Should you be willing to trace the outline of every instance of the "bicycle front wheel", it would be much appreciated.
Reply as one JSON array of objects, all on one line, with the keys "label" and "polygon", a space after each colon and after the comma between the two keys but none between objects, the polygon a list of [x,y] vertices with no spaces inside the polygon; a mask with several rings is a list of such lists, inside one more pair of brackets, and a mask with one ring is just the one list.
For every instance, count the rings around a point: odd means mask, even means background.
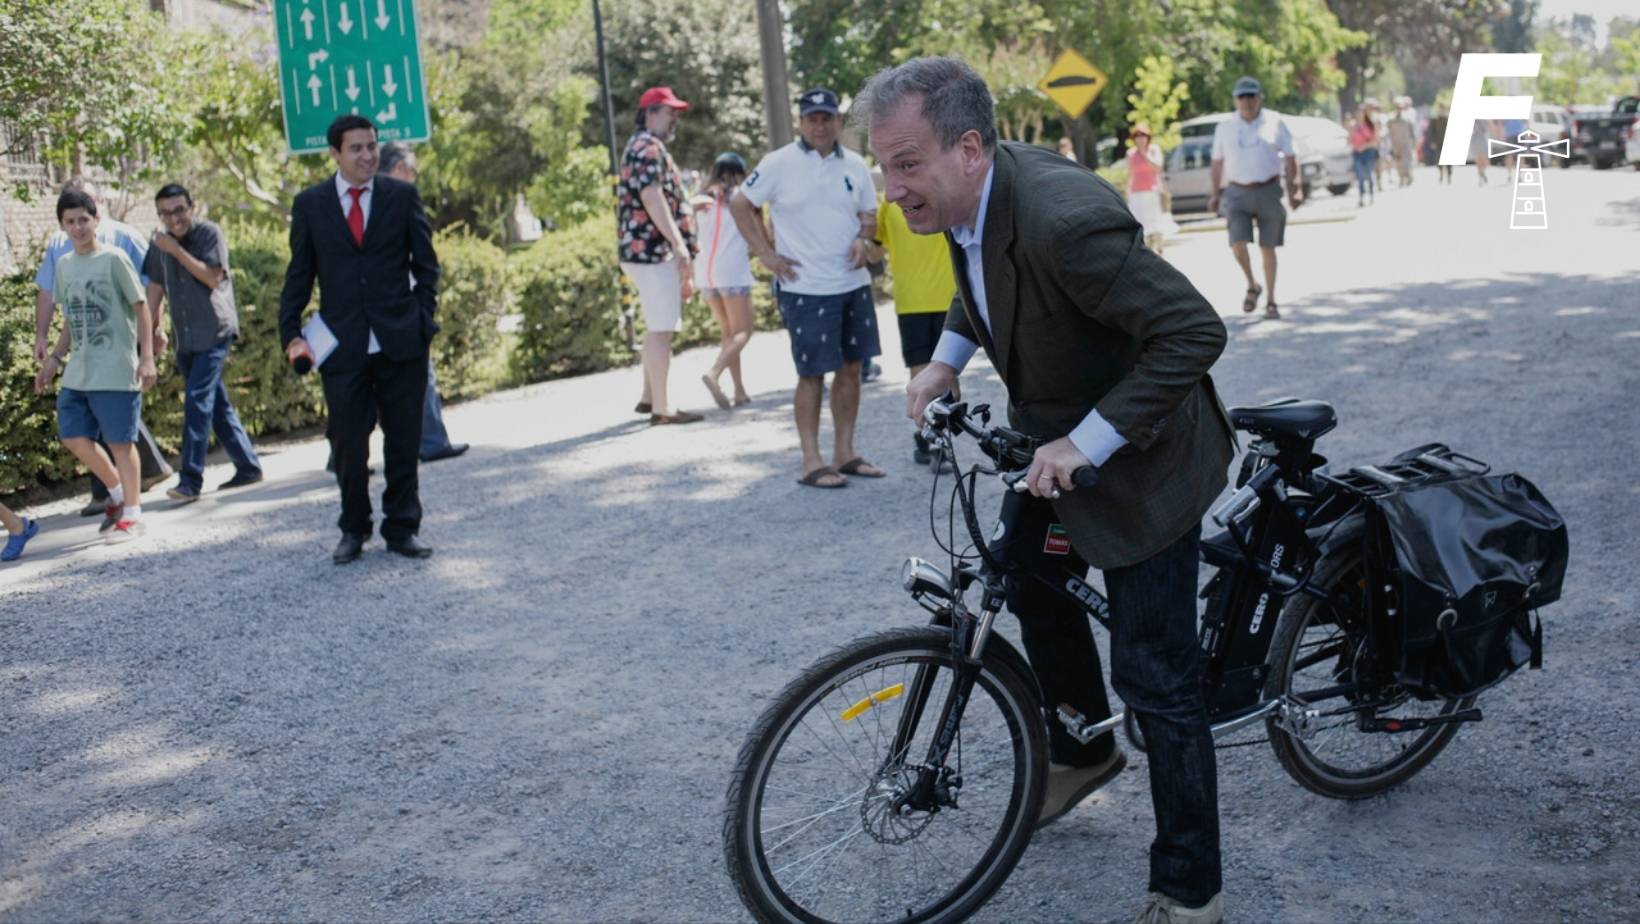
[{"label": "bicycle front wheel", "polygon": [[[959,919],[973,912],[999,888],[1029,843],[1041,805],[1046,768],[1046,731],[1033,679],[1018,655],[993,648],[984,659],[944,767],[923,767],[953,681],[949,630],[928,627],[893,630],[856,641],[819,661],[783,690],[760,718],[741,749],[726,801],[724,841],[728,869],[748,909],[763,922],[926,921]],[[914,796],[918,781],[937,780],[932,800],[927,789]]]}]

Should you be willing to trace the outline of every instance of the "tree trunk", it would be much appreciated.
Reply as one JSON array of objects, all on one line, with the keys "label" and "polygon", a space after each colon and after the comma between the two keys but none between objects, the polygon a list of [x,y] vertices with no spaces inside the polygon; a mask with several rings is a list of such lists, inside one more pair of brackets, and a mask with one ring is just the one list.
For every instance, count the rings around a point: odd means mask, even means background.
[{"label": "tree trunk", "polygon": [[1337,54],[1337,65],[1346,77],[1345,86],[1337,93],[1341,111],[1341,121],[1347,122],[1358,110],[1365,95],[1366,69],[1370,60],[1371,48],[1370,44],[1341,51]]}]

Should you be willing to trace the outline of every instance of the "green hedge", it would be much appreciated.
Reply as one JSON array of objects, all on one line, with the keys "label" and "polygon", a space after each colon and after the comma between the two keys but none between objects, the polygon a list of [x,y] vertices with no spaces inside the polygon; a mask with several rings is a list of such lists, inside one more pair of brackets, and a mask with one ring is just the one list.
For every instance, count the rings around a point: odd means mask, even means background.
[{"label": "green hedge", "polygon": [[[598,371],[638,360],[627,344],[622,310],[631,314],[635,337],[640,343],[645,330],[634,287],[618,266],[614,216],[605,216],[548,235],[514,257],[518,304],[523,319],[519,340],[511,354],[514,375],[525,382]],[[680,329],[673,345],[678,348],[718,343],[720,332],[705,300],[697,296],[684,303]],[[761,330],[779,329],[780,321],[765,271],[754,262],[753,308],[755,326]]]},{"label": "green hedge", "polygon": [[440,393],[446,398],[469,397],[487,393],[502,384],[505,362],[499,351],[504,343],[498,325],[511,304],[511,267],[502,249],[467,232],[441,233],[434,242],[442,268],[438,304],[439,333],[434,339],[432,348]]}]

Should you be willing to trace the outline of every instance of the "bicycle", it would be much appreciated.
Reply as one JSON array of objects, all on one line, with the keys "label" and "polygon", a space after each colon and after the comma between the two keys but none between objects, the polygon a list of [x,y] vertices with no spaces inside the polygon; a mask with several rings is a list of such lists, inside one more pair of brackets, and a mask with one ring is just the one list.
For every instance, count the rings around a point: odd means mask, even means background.
[{"label": "bicycle", "polygon": [[[729,871],[748,910],[764,921],[949,921],[970,915],[1002,885],[1030,841],[1042,803],[1047,763],[1047,722],[1056,721],[1084,744],[1121,726],[1135,748],[1145,749],[1136,723],[1121,713],[1093,723],[1063,704],[1045,704],[1027,659],[993,629],[1012,567],[989,552],[974,508],[978,477],[991,475],[1016,492],[1040,441],[990,422],[990,411],[947,398],[929,404],[923,434],[955,471],[947,529],[948,571],[915,557],[902,568],[902,586],[932,617],[928,626],[891,629],[851,641],[811,665],[772,699],[741,747],[725,800],[724,847]],[[1362,540],[1367,499],[1396,485],[1485,473],[1486,465],[1438,444],[1418,447],[1383,467],[1363,466],[1333,477],[1313,444],[1338,423],[1326,402],[1284,399],[1260,407],[1230,409],[1235,428],[1253,433],[1233,494],[1210,513],[1222,531],[1202,538],[1202,561],[1218,569],[1200,593],[1208,602],[1199,625],[1204,691],[1215,738],[1262,722],[1280,765],[1306,789],[1333,798],[1360,799],[1393,787],[1420,771],[1449,743],[1461,724],[1482,719],[1473,698],[1422,700],[1399,686],[1373,650]],[[1054,589],[1108,626],[1109,602],[1087,581],[1071,577]],[[971,437],[991,463],[960,470],[955,437]],[[971,547],[957,551],[955,517],[959,506]],[[1098,472],[1089,466],[1074,473],[1078,488],[1096,485]],[[982,591],[977,611],[965,602],[974,586]]]}]

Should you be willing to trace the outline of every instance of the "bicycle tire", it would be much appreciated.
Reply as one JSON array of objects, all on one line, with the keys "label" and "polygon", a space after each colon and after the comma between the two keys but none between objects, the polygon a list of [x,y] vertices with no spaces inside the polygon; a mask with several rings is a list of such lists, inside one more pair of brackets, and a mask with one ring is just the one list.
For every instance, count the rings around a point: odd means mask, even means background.
[{"label": "bicycle tire", "polygon": [[[815,908],[789,893],[770,860],[763,821],[771,773],[798,729],[841,685],[874,669],[880,673],[897,664],[934,667],[934,684],[950,676],[950,631],[934,627],[910,627],[885,631],[853,641],[818,660],[784,688],[763,712],[741,747],[726,796],[723,836],[727,869],[747,909],[760,921],[823,922],[842,919],[920,922],[962,919],[979,907],[1004,883],[1031,839],[1044,793],[1047,758],[1046,727],[1034,676],[1011,645],[990,645],[963,717],[962,734],[966,736],[983,697],[993,704],[1006,727],[1012,775],[1007,784],[1007,801],[991,839],[972,838],[983,850],[970,870],[923,907],[908,907],[895,896],[892,913],[863,913],[857,907],[838,914]],[[766,829],[772,831],[807,821],[798,834],[817,823],[820,815],[853,815],[855,803],[799,794],[832,806],[816,815]],[[884,779],[881,767],[858,795],[862,830],[868,822],[869,803],[881,796]],[[963,800],[1000,799],[986,787],[999,785],[965,778],[959,787]],[[934,813],[908,841],[914,844],[937,823],[969,806]],[[944,696],[930,696],[920,724],[932,725]],[[883,897],[866,895],[860,900],[877,908],[891,907]],[[858,695],[865,685],[842,690],[841,702]],[[889,848],[873,833],[862,831],[878,842],[886,864]],[[842,890],[822,896],[844,904]],[[914,745],[908,752],[913,759],[925,753]]]},{"label": "bicycle tire", "polygon": [[[1274,716],[1266,720],[1269,742],[1283,768],[1299,784],[1320,795],[1343,800],[1363,799],[1396,787],[1423,769],[1448,745],[1458,730],[1458,723],[1433,726],[1419,731],[1392,734],[1357,730],[1348,716],[1332,727],[1344,733],[1338,740],[1397,742],[1405,735],[1414,737],[1388,760],[1364,768],[1348,769],[1323,759],[1311,744],[1288,733]],[[1283,613],[1272,642],[1269,659],[1272,669],[1265,696],[1274,697],[1293,694],[1293,672],[1308,629],[1324,624],[1323,601],[1302,595]],[[1344,638],[1345,652],[1360,644],[1360,632],[1345,625],[1364,626],[1364,559],[1358,544],[1351,544],[1320,565],[1315,584],[1330,595],[1338,594],[1353,611],[1330,622]],[[1475,696],[1420,703],[1435,710],[1435,715],[1445,715],[1473,705]],[[1343,668],[1344,655],[1340,654],[1334,682],[1353,675],[1353,667]]]}]

